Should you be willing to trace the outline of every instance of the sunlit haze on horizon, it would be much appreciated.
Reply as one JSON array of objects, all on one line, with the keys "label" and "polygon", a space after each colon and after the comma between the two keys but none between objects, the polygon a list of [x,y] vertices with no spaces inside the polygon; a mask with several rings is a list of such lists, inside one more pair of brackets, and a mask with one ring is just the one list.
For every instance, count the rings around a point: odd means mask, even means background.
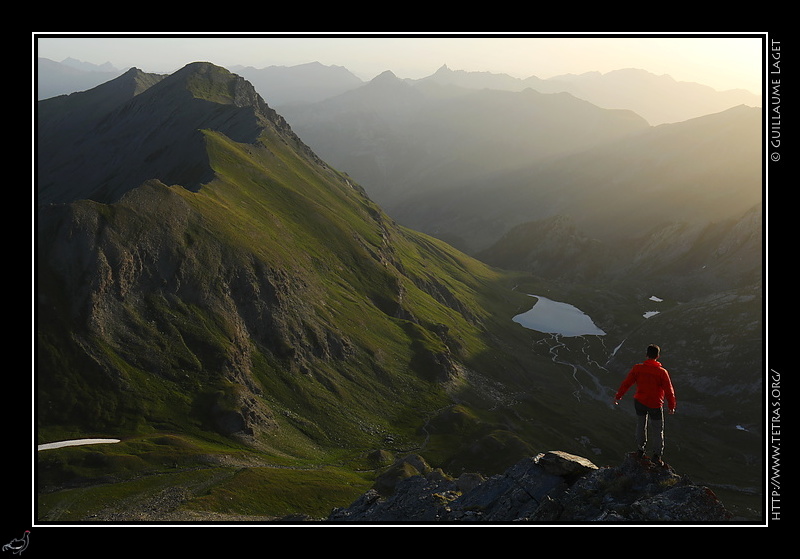
[{"label": "sunlit haze on horizon", "polygon": [[191,62],[206,61],[227,67],[240,65],[261,68],[269,66],[290,66],[312,62],[345,67],[361,79],[369,80],[388,69],[401,78],[418,79],[432,74],[444,64],[453,70],[505,73],[518,78],[537,77],[546,79],[566,73],[579,74],[592,71],[604,73],[625,68],[643,69],[657,75],[667,74],[676,80],[702,83],[720,91],[739,88],[761,93],[763,33],[742,34],[738,37],[720,36],[679,37],[666,35],[614,37],[594,36],[581,38],[561,36],[540,37],[476,36],[349,36],[307,37],[229,36],[183,37],[179,35],[118,36],[54,34],[33,34],[33,47],[37,56],[60,62],[68,57],[98,65],[108,62],[119,70],[134,66],[146,72],[169,73]]}]

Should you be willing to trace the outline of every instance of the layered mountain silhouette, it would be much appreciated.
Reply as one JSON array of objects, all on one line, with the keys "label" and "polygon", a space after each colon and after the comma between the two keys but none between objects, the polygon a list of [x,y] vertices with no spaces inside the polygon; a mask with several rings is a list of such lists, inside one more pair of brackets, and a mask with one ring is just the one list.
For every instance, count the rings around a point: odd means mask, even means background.
[{"label": "layered mountain silhouette", "polygon": [[363,87],[318,103],[287,107],[283,112],[296,131],[326,160],[367,185],[370,195],[401,223],[438,236],[470,253],[487,248],[515,225],[565,212],[575,216],[578,224],[590,234],[627,236],[650,226],[651,218],[639,210],[648,195],[667,221],[695,221],[698,215],[707,216],[707,222],[739,216],[761,200],[760,109],[743,105],[670,125],[651,126],[633,111],[603,109],[567,93],[544,93],[531,89],[513,92],[496,89],[475,89],[473,73],[440,72],[419,82],[399,79],[388,71]]},{"label": "layered mountain silhouette", "polygon": [[36,74],[37,100],[46,99],[75,92],[88,90],[117,77],[123,72],[107,65],[97,66],[81,63],[72,59],[68,59],[58,62],[46,58],[38,57],[36,63]]},{"label": "layered mountain silhouette", "polygon": [[645,236],[653,229],[676,223],[699,226],[741,217],[762,200],[762,172],[760,139],[761,117],[759,109],[741,106],[681,123],[652,127],[632,135],[578,152],[462,183],[456,188],[439,191],[433,184],[425,197],[411,194],[404,202],[391,206],[393,215],[410,226],[442,236],[463,250],[473,252],[486,249],[516,225],[567,214],[585,234],[607,241]]},{"label": "layered mountain silhouette", "polygon": [[362,80],[342,66],[327,66],[317,62],[310,63],[291,66],[271,66],[263,68],[256,68],[248,66],[232,66],[230,70],[240,75],[250,82],[263,98],[268,99],[272,107],[277,107],[318,102],[364,85]]},{"label": "layered mountain silhouette", "polygon": [[[761,106],[761,94],[743,90],[718,91],[703,84],[678,81],[667,75],[657,75],[642,69],[627,68],[604,73],[565,74],[545,79],[534,76],[519,78],[500,73],[453,70],[445,64],[431,75],[417,80],[405,79],[404,81],[421,85],[431,84],[481,90],[521,91],[528,88],[544,93],[568,93],[603,108],[632,110],[644,118],[652,125],[682,121],[725,110],[736,105]],[[272,66],[261,68],[234,65],[230,69],[251,82],[262,97],[269,99],[271,105],[281,111],[284,106],[318,102],[362,86],[366,82],[343,67],[322,65],[318,61],[292,66]],[[37,62],[37,99],[43,99],[92,88],[123,73],[107,64],[96,66],[69,59],[60,62],[39,58]]]},{"label": "layered mountain silhouette", "polygon": [[566,93],[543,94],[531,89],[515,92],[487,89],[477,90],[425,82],[418,84],[398,78],[388,70],[362,87],[316,104],[285,107],[281,110],[293,127],[322,158],[368,185],[370,195],[392,214],[400,204],[482,180],[489,180],[493,175],[606,143],[648,129],[647,121],[630,111],[602,109]]},{"label": "layered mountain silhouette", "polygon": [[603,73],[594,71],[581,74],[563,74],[544,79],[533,76],[522,79],[490,72],[469,72],[451,69],[444,64],[436,73],[419,81],[432,82],[474,89],[488,88],[510,91],[520,91],[529,88],[545,93],[566,92],[602,108],[632,110],[643,117],[652,125],[683,121],[724,110],[742,104],[753,106],[761,106],[761,98],[759,94],[740,89],[718,91],[704,84],[678,81],[667,75],[657,75],[643,69],[625,68]]}]

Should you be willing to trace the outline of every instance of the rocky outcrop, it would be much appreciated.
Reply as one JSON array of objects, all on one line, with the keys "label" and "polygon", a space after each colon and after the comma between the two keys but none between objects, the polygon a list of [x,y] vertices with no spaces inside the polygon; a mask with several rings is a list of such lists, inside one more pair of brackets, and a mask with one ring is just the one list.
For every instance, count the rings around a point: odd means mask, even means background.
[{"label": "rocky outcrop", "polygon": [[686,476],[679,475],[667,464],[659,465],[630,453],[617,467],[599,467],[585,458],[558,451],[550,451],[520,461],[503,473],[487,478],[471,474],[464,474],[455,479],[431,468],[418,456],[395,465],[390,471],[410,470],[418,472],[401,480],[388,490],[384,479],[347,508],[335,509],[327,520],[337,522],[454,522],[521,523],[528,522],[557,523],[612,522],[653,523],[718,523],[732,520],[732,516],[709,488],[693,484]]}]

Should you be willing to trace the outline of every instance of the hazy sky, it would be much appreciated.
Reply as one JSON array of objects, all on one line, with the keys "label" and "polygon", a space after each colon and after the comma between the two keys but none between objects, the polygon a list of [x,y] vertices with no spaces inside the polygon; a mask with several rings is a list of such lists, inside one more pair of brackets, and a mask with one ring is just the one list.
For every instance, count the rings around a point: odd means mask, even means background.
[{"label": "hazy sky", "polygon": [[641,68],[658,75],[667,74],[680,81],[696,81],[720,90],[741,88],[760,93],[762,80],[762,43],[765,32],[739,33],[731,37],[719,33],[688,36],[662,35],[611,37],[600,34],[581,38],[553,35],[547,37],[517,36],[454,36],[456,32],[431,36],[347,36],[332,34],[326,38],[213,35],[193,37],[186,34],[113,36],[33,32],[33,47],[38,56],[58,61],[69,57],[96,64],[108,62],[120,69],[135,66],[146,72],[169,73],[193,61],[207,61],[226,67],[241,65],[259,68],[275,65],[289,66],[317,61],[323,64],[343,66],[366,81],[388,69],[401,78],[421,78],[433,73],[445,63],[453,70],[486,71],[509,74],[521,78],[533,76],[547,78],[560,74],[593,71],[606,72],[623,68]]}]

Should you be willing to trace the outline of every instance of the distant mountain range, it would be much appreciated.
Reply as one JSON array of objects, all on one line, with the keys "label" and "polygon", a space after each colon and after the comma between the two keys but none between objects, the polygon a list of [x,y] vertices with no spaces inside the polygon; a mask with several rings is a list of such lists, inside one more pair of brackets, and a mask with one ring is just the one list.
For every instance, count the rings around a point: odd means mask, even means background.
[{"label": "distant mountain range", "polygon": [[578,228],[591,237],[607,240],[645,236],[648,230],[672,223],[702,224],[739,218],[762,200],[761,109],[741,105],[678,123],[651,126],[634,111],[603,109],[567,93],[540,93],[529,88],[518,92],[466,88],[433,80],[409,82],[386,72],[362,87],[318,103],[285,107],[282,112],[298,134],[324,159],[364,184],[370,195],[401,223],[444,239],[470,254],[487,249],[517,225],[562,214],[571,216]]},{"label": "distant mountain range", "polygon": [[[760,112],[742,105],[673,124],[654,126],[634,110],[602,108],[570,93],[473,89],[429,80],[405,81],[388,72],[352,88],[343,69],[327,69],[349,89],[326,99],[286,102],[281,110],[242,76],[208,63],[193,63],[167,76],[132,70],[87,90],[37,102],[36,322],[37,326],[36,413],[39,442],[87,435],[126,437],[130,456],[67,454],[43,463],[43,487],[79,476],[107,481],[108,467],[158,469],[165,444],[188,449],[175,459],[191,473],[209,457],[250,456],[259,463],[333,467],[350,475],[375,466],[372,457],[416,451],[447,471],[499,472],[523,457],[552,448],[581,455],[621,456],[631,449],[627,418],[609,410],[610,395],[647,343],[660,342],[677,386],[681,416],[670,422],[671,458],[681,471],[694,471],[741,497],[758,484],[763,313]],[[532,292],[578,305],[608,334],[571,339],[526,330],[510,319],[532,306]],[[62,503],[46,509],[50,515],[67,509]]]},{"label": "distant mountain range", "polygon": [[[603,108],[632,110],[643,117],[652,125],[681,121],[711,113],[719,112],[737,105],[761,106],[761,93],[738,90],[718,91],[703,84],[677,81],[667,75],[656,75],[641,69],[622,69],[606,73],[592,72],[577,75],[567,74],[544,79],[533,76],[523,79],[499,73],[452,70],[445,64],[430,76],[416,80],[406,79],[408,83],[449,85],[470,89],[494,89],[502,91],[520,91],[530,88],[545,94],[565,92]],[[316,62],[291,66],[272,66],[261,68],[234,66],[229,68],[249,81],[271,106],[280,109],[287,105],[319,102],[364,85],[364,81],[342,66],[326,66]],[[124,70],[116,70],[109,64],[95,66],[69,58],[60,62],[39,58],[37,62],[37,99],[44,99],[91,88],[120,75]]]},{"label": "distant mountain range", "polygon": [[99,66],[90,65],[83,63],[75,64],[71,58],[59,62],[39,57],[36,63],[36,78],[37,100],[47,99],[61,95],[67,95],[71,93],[88,90],[117,77],[124,72],[107,65]]},{"label": "distant mountain range", "polygon": [[643,117],[652,125],[681,121],[711,113],[719,112],[737,105],[761,106],[761,92],[750,92],[742,89],[719,91],[699,83],[678,81],[667,75],[656,75],[643,69],[627,68],[605,73],[589,72],[582,74],[566,74],[543,79],[534,76],[524,79],[513,78],[503,74],[451,70],[445,65],[432,75],[422,80],[445,85],[453,85],[475,89],[485,88],[512,91],[521,91],[528,88],[544,93],[556,93],[565,92],[603,108],[632,110]]},{"label": "distant mountain range", "polygon": [[652,229],[671,223],[704,224],[739,217],[762,200],[761,113],[759,109],[741,106],[724,112],[674,124],[643,128],[624,137],[613,138],[584,150],[563,154],[537,162],[531,156],[530,163],[483,176],[465,177],[455,189],[443,181],[433,182],[384,205],[391,214],[407,225],[443,237],[467,252],[485,249],[516,225],[561,214],[572,216],[579,228],[592,237],[609,240],[642,236]]},{"label": "distant mountain range", "polygon": [[259,69],[254,67],[234,66],[229,69],[240,75],[249,81],[264,99],[276,108],[286,105],[311,103],[318,102],[364,85],[364,81],[342,66],[326,66],[316,62],[292,66],[271,66]]},{"label": "distant mountain range", "polygon": [[418,195],[427,198],[436,193],[465,187],[476,182],[558,156],[584,150],[649,128],[645,120],[631,111],[602,109],[566,93],[543,94],[531,89],[515,92],[486,89],[477,90],[426,82],[412,83],[385,72],[362,87],[315,104],[282,107],[282,112],[293,127],[321,157],[366,185],[371,196],[393,214],[396,207]]}]

